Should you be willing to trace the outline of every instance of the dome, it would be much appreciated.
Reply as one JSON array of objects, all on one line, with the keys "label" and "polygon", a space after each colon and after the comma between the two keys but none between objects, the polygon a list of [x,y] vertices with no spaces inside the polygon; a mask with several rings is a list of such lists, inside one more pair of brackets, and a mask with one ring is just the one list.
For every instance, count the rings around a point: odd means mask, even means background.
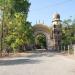
[{"label": "dome", "polygon": [[60,14],[56,13],[54,14],[53,15],[53,19],[60,19]]},{"label": "dome", "polygon": [[33,30],[35,31],[39,31],[40,30],[41,31],[50,32],[50,28],[48,26],[41,24],[37,24],[33,26]]}]

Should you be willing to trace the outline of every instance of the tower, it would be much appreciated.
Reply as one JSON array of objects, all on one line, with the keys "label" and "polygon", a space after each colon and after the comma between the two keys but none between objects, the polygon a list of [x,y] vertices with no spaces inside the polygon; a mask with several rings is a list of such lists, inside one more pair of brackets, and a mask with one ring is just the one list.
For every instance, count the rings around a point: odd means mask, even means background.
[{"label": "tower", "polygon": [[62,31],[62,27],[60,17],[61,16],[57,13],[53,15],[53,22],[52,20],[53,28],[53,35],[54,45],[54,49],[59,51],[61,48],[61,43]]}]

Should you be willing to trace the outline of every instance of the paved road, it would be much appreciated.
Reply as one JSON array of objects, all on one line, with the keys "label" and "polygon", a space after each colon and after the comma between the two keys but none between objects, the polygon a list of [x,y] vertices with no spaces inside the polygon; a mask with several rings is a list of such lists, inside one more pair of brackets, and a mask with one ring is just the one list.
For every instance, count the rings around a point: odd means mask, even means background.
[{"label": "paved road", "polygon": [[0,59],[0,75],[75,75],[75,60],[63,57],[64,56],[59,55],[56,53],[50,53],[45,52],[41,53],[32,53],[32,55],[28,55],[27,57],[11,58],[13,59],[9,58],[6,58]]}]

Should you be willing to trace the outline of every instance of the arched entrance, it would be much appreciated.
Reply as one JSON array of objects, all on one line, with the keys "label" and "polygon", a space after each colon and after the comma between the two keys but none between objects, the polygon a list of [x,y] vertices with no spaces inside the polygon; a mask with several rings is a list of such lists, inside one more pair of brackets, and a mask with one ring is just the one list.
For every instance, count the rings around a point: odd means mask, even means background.
[{"label": "arched entrance", "polygon": [[[46,49],[48,50],[52,50],[52,41],[50,37],[51,37],[50,28],[45,25],[41,24],[37,24],[33,26],[34,35],[35,39],[37,35],[38,37],[40,33],[41,34],[45,37],[46,45]],[[35,43],[36,45],[36,40]]]},{"label": "arched entrance", "polygon": [[35,37],[35,47],[38,49],[47,49],[46,42],[46,36],[45,35],[40,33],[41,34],[37,34]]}]

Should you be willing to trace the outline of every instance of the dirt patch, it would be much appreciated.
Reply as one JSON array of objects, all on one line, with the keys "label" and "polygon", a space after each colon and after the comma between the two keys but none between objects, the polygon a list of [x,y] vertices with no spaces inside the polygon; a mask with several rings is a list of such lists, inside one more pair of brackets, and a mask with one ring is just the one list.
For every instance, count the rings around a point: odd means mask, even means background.
[{"label": "dirt patch", "polygon": [[32,55],[32,53],[14,53],[16,54],[12,53],[8,53],[10,54],[2,54],[0,57],[1,58],[12,57],[22,57]]},{"label": "dirt patch", "polygon": [[73,54],[61,53],[59,54],[67,58],[74,59],[75,59],[75,55]]}]

